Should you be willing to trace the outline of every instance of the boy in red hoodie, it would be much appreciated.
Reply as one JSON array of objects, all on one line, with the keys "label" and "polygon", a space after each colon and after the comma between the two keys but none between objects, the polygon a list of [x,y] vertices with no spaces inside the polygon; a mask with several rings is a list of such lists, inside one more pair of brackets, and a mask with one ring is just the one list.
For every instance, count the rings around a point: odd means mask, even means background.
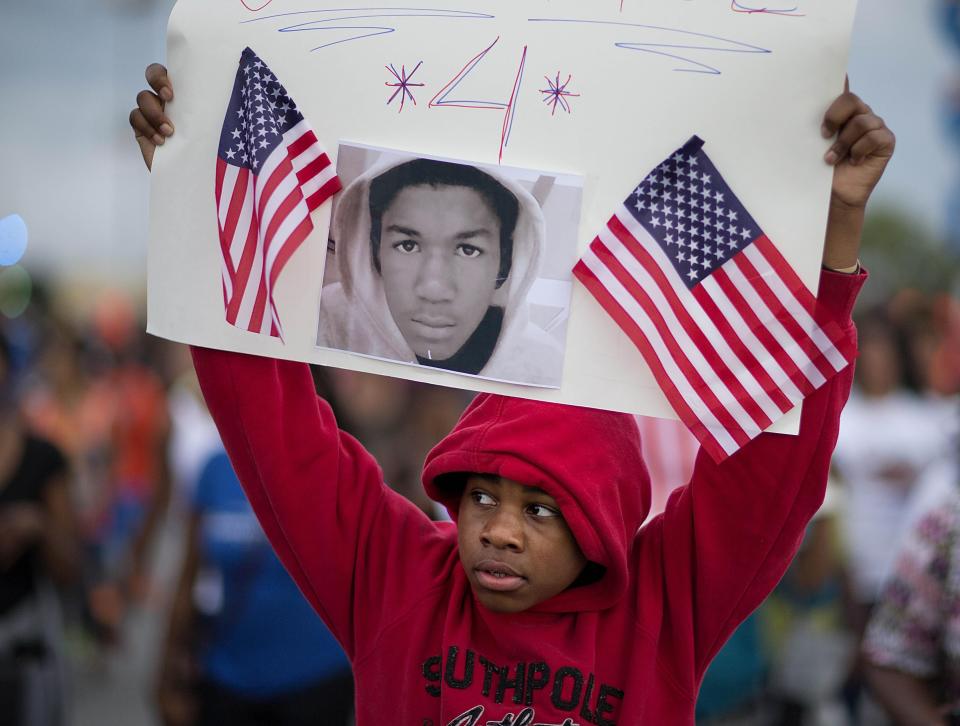
[{"label": "boy in red hoodie", "polygon": [[[446,506],[454,523],[436,523],[384,485],[379,466],[355,439],[340,431],[327,403],[316,397],[307,365],[197,348],[193,356],[205,396],[249,498],[280,557],[351,658],[356,680],[358,726],[386,723],[414,726],[618,726],[692,724],[697,690],[708,663],[740,622],[768,595],[792,559],[807,523],[822,501],[829,463],[853,372],[850,366],[805,401],[798,437],[765,433],[719,465],[701,453],[691,483],[673,494],[663,514],[640,529],[649,507],[650,489],[633,416],[484,394],[477,396],[453,431],[428,455],[422,478],[429,495]],[[832,104],[823,121],[824,137],[837,136],[825,159],[835,170],[819,302],[849,329],[851,308],[865,277],[857,262],[865,204],[894,149],[893,135],[862,101],[847,91]],[[154,65],[146,73],[153,91],[141,93],[130,121],[149,167],[155,145],[173,130],[162,108],[173,92],[163,67]]]}]

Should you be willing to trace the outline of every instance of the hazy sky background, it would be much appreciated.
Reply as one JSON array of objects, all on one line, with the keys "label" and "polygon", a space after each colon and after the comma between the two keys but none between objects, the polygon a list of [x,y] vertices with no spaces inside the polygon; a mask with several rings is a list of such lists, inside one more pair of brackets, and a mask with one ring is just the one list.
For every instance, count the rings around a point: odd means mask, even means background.
[{"label": "hazy sky background", "polygon": [[[143,83],[142,70],[148,62],[164,58],[164,27],[173,0],[88,0],[71,4],[60,0],[6,0],[0,15],[0,208],[0,218],[15,211],[27,219],[32,239],[23,263],[34,275],[47,273],[84,278],[126,280],[137,285],[145,276],[148,177],[141,165],[125,117]],[[937,233],[944,229],[945,194],[958,176],[956,153],[946,138],[941,113],[942,99],[958,59],[938,28],[935,0],[906,3],[893,0],[865,0],[860,3],[849,71],[854,89],[868,99],[898,134],[898,153],[882,188],[881,198],[914,214]]]}]

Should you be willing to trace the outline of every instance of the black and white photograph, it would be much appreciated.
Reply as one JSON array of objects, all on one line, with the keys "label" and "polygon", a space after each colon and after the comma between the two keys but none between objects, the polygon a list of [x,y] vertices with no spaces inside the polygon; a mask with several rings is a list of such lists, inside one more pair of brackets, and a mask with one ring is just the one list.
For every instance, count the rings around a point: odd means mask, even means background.
[{"label": "black and white photograph", "polygon": [[485,166],[341,142],[336,171],[345,188],[335,199],[321,296],[317,345],[375,358],[435,368],[500,381],[551,388],[560,387],[581,204],[581,178],[524,169]]}]

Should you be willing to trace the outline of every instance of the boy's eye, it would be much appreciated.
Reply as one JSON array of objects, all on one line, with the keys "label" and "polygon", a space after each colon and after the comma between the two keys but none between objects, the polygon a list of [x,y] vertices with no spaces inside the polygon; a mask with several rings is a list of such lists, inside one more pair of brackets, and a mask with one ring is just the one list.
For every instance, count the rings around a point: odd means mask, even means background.
[{"label": "boy's eye", "polygon": [[557,518],[562,516],[558,509],[543,504],[536,503],[529,505],[528,512],[533,516],[540,518]]},{"label": "boy's eye", "polygon": [[473,245],[467,244],[459,244],[456,249],[456,254],[459,256],[471,259],[479,257],[484,253],[482,249]]},{"label": "boy's eye", "polygon": [[490,495],[485,492],[478,490],[473,490],[470,495],[475,503],[484,506],[492,506],[496,504],[496,500]]},{"label": "boy's eye", "polygon": [[402,240],[404,241],[397,242],[392,245],[393,248],[398,251],[405,254],[411,254],[419,250],[419,245],[416,241],[410,240]]}]

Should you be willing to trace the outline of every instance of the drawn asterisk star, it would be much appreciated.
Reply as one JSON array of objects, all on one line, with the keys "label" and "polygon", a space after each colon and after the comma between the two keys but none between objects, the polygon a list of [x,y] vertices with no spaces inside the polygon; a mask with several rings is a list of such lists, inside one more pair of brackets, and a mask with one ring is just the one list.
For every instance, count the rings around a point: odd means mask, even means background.
[{"label": "drawn asterisk star", "polygon": [[385,82],[386,86],[396,89],[387,102],[388,106],[400,95],[400,104],[398,112],[402,112],[407,98],[416,106],[416,101],[414,96],[410,89],[412,87],[422,87],[426,84],[410,82],[412,78],[422,64],[421,60],[408,75],[403,65],[399,73],[392,63],[385,68],[391,73],[396,82]]},{"label": "drawn asterisk star", "polygon": [[577,93],[573,93],[567,89],[572,79],[572,75],[568,75],[567,81],[560,83],[560,73],[558,72],[554,80],[545,76],[548,87],[539,91],[544,95],[543,102],[551,107],[551,115],[555,115],[557,108],[560,107],[569,114],[572,110],[568,100],[569,98],[581,96]]}]

